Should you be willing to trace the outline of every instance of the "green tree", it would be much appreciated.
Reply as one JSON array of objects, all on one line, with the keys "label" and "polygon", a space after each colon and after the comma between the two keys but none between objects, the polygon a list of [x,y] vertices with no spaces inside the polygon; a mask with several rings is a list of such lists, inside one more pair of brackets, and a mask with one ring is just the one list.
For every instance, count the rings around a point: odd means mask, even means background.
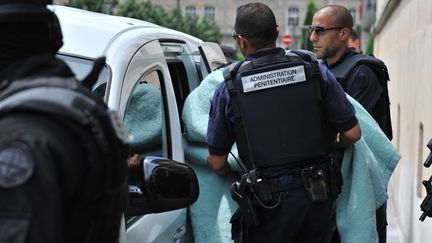
[{"label": "green tree", "polygon": [[163,7],[154,7],[150,0],[139,2],[135,0],[127,0],[124,4],[120,5],[116,14],[119,15],[143,20],[169,28],[175,29],[179,26],[179,31],[192,35],[205,41],[221,42],[222,36],[219,28],[214,21],[201,20],[196,16],[180,16],[180,24],[177,23],[177,9],[167,13]]},{"label": "green tree", "polygon": [[157,7],[153,6],[149,0],[137,3],[136,0],[127,0],[125,3],[120,5],[115,15],[118,15],[138,19],[144,20],[152,23],[160,25],[165,26],[169,25],[173,20],[171,14],[166,13],[166,11],[162,8]]},{"label": "green tree", "polygon": [[366,55],[373,54],[374,48],[374,37],[371,35],[368,40],[366,51],[365,53]]},{"label": "green tree", "polygon": [[205,19],[201,22],[200,27],[201,31],[201,35],[200,35],[202,40],[207,41],[213,42],[220,43],[222,39],[222,35],[220,32],[220,30],[215,21],[205,20]]},{"label": "green tree", "polygon": [[[118,4],[117,0],[106,1],[106,3],[105,4],[105,0],[72,0],[74,1],[69,1],[68,6],[79,8],[91,11],[99,12],[103,12],[106,11],[108,9],[104,9],[106,6],[106,4],[110,4],[112,8]],[[111,11],[111,9],[110,9],[107,11]]]},{"label": "green tree", "polygon": [[315,0],[309,0],[307,10],[306,16],[304,22],[304,27],[302,31],[301,46],[302,49],[313,51],[313,46],[310,40],[309,41],[310,34],[308,28],[312,23],[313,16],[317,9],[316,10],[316,5]]}]

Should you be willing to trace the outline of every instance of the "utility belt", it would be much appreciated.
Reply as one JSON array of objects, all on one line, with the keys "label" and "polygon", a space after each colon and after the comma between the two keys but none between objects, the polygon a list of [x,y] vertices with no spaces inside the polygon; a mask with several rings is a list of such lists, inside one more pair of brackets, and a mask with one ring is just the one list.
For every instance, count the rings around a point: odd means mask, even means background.
[{"label": "utility belt", "polygon": [[320,163],[308,165],[304,167],[293,168],[290,172],[279,177],[265,177],[261,175],[257,168],[243,174],[240,180],[235,182],[231,185],[231,193],[232,197],[239,205],[239,209],[247,226],[251,227],[259,225],[259,221],[256,212],[257,207],[261,207],[269,209],[277,207],[281,199],[281,192],[297,189],[304,188],[307,194],[312,202],[323,202],[329,200],[335,200],[340,192],[342,183],[342,177],[339,163],[331,157],[328,161]]}]

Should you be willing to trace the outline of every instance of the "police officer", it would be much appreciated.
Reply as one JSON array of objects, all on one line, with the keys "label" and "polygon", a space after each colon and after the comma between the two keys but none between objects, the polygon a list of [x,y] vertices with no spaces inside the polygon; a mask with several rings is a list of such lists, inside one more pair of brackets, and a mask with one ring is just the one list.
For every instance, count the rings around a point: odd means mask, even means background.
[{"label": "police officer", "polygon": [[0,199],[0,242],[30,242],[34,243],[81,242],[118,242],[120,222],[127,198],[126,169],[126,140],[121,136],[123,131],[121,126],[112,122],[115,117],[107,108],[105,104],[85,87],[80,85],[67,65],[56,57],[56,53],[62,45],[62,37],[58,19],[46,6],[53,1],[45,0],[1,0],[0,5]]},{"label": "police officer", "polygon": [[232,218],[233,236],[236,242],[325,242],[333,218],[335,194],[335,167],[329,153],[333,146],[348,147],[360,138],[361,134],[353,107],[347,99],[342,89],[326,68],[315,61],[310,56],[287,53],[281,48],[276,48],[275,42],[278,35],[278,29],[274,15],[271,9],[263,3],[249,3],[238,7],[233,36],[241,52],[246,56],[246,61],[235,63],[227,67],[224,72],[225,80],[216,90],[212,99],[208,126],[207,141],[209,150],[208,163],[213,170],[221,174],[228,170],[227,157],[233,143],[237,143],[240,155],[249,171],[243,175],[240,183],[233,184],[232,191],[233,198],[239,203],[240,209]]},{"label": "police officer", "polygon": [[354,51],[358,53],[362,53],[360,40],[359,37],[357,33],[353,28],[350,33],[350,37],[348,41],[348,45],[350,48],[354,48]]},{"label": "police officer", "polygon": [[[354,56],[358,57],[363,54],[356,53],[354,49],[349,47],[350,32],[352,32],[353,20],[349,10],[342,6],[338,5],[328,5],[319,10],[314,14],[312,24],[310,28],[311,32],[310,39],[313,42],[314,50],[318,58],[321,58],[328,67],[337,78],[346,93],[354,98],[372,115],[388,138],[392,139],[392,134],[387,90],[381,85],[375,72],[368,66],[364,64],[357,65],[350,71],[340,77],[339,74],[343,65],[349,65]],[[386,242],[386,228],[387,224],[386,217],[386,203],[376,210],[378,235],[381,243]]]}]

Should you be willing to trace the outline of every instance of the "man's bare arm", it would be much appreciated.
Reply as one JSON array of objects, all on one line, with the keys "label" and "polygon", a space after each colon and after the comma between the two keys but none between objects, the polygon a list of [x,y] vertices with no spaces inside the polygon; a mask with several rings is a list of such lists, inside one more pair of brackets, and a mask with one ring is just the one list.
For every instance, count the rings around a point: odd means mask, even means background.
[{"label": "man's bare arm", "polygon": [[228,156],[229,155],[217,155],[211,154],[209,153],[207,160],[208,165],[217,173],[220,174],[225,174],[229,172],[229,168],[227,160]]},{"label": "man's bare arm", "polygon": [[352,146],[355,142],[359,140],[361,136],[361,130],[359,125],[357,122],[356,126],[355,126],[349,130],[343,133],[340,133],[338,134],[336,142],[337,146],[344,148]]}]

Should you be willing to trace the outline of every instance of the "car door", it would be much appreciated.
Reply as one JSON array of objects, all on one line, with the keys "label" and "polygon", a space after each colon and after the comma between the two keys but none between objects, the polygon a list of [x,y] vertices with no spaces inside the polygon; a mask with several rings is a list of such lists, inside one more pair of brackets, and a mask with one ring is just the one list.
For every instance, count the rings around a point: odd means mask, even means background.
[{"label": "car door", "polygon": [[[150,155],[163,157],[183,162],[184,156],[181,141],[181,132],[178,112],[172,85],[166,61],[158,41],[150,41],[144,45],[136,52],[126,70],[121,90],[119,113],[129,131],[131,140],[130,157],[138,156],[142,159]],[[183,237],[186,231],[186,210],[182,209],[168,212],[131,217],[126,217],[126,237],[128,243],[141,242],[179,242]]]},{"label": "car door", "polygon": [[199,47],[199,51],[200,53],[202,58],[202,62],[205,67],[207,74],[221,67],[221,66],[225,66],[228,62],[219,44],[212,42],[203,42]]}]

